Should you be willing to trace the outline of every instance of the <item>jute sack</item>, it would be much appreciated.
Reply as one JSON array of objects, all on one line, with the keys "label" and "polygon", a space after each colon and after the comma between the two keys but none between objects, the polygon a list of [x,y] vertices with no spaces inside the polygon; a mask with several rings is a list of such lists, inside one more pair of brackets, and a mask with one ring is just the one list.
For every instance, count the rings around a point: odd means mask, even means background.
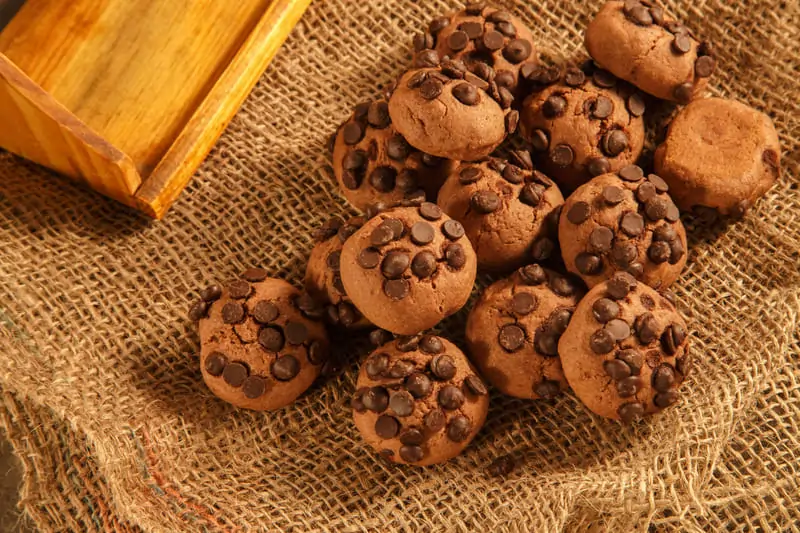
[{"label": "jute sack", "polygon": [[[184,315],[195,290],[214,280],[227,280],[253,264],[298,283],[312,242],[310,232],[330,215],[349,212],[333,186],[323,141],[357,102],[373,97],[407,65],[409,35],[436,14],[458,6],[447,2],[321,0],[314,3],[165,222],[154,223],[8,154],[0,156],[0,384],[3,392],[0,420],[26,468],[21,505],[43,530],[100,531],[507,531],[788,530],[800,528],[800,180],[800,8],[796,0],[665,2],[665,7],[718,44],[720,65],[710,92],[742,100],[768,112],[779,129],[784,151],[784,177],[744,220],[729,227],[690,224],[690,265],[675,288],[692,329],[697,364],[680,405],[644,423],[626,428],[592,415],[569,395],[552,402],[519,401],[493,394],[488,423],[464,455],[444,465],[421,469],[388,466],[364,446],[351,421],[348,404],[364,345],[336,341],[346,366],[343,375],[313,388],[294,405],[274,413],[240,411],[214,398],[203,385],[197,362],[198,337]],[[582,31],[600,2],[498,2],[528,22],[540,47],[554,60],[583,56]],[[498,455],[517,453],[523,464],[506,480],[489,477],[485,469]],[[463,326],[464,312],[446,325],[451,332]]]}]

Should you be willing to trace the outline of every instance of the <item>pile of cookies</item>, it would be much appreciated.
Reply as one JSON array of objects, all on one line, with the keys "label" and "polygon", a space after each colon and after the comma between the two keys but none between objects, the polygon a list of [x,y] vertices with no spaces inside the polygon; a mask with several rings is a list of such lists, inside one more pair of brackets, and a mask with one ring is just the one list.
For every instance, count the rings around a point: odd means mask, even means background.
[{"label": "pile of cookies", "polygon": [[[200,324],[202,374],[209,388],[222,399],[241,407],[263,410],[289,405],[310,386],[329,360],[328,327],[367,332],[376,349],[362,362],[351,404],[355,423],[367,443],[388,461],[419,465],[438,463],[459,454],[480,430],[489,409],[488,383],[504,394],[527,399],[550,399],[569,390],[595,414],[628,423],[672,406],[693,363],[688,348],[689,331],[668,288],[682,274],[689,251],[680,212],[736,218],[743,216],[779,177],[780,146],[769,117],[736,101],[701,96],[717,64],[714,47],[647,0],[607,1],[586,30],[585,45],[592,59],[579,65],[545,65],[525,24],[509,13],[478,2],[434,20],[413,39],[413,63],[378,100],[358,104],[329,141],[335,177],[343,197],[363,215],[331,220],[316,231],[303,292],[259,269],[248,269],[236,282],[204,289],[189,313]],[[485,289],[468,314],[465,351],[430,329],[468,304],[479,270],[506,276]],[[678,106],[660,145],[649,155],[644,152],[648,109],[665,106]]]}]

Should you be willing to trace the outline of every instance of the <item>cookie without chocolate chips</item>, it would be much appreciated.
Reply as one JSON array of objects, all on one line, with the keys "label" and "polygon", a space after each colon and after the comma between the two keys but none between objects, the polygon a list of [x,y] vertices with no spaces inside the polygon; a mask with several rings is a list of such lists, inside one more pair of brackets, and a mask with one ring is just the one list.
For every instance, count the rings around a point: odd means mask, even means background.
[{"label": "cookie without chocolate chips", "polygon": [[691,365],[686,324],[671,302],[650,287],[638,282],[627,273],[618,273],[610,280],[598,285],[588,292],[578,305],[568,326],[559,343],[559,352],[564,373],[571,388],[588,409],[599,415],[628,422],[659,411],[675,403],[678,399],[677,389],[688,373]]},{"label": "cookie without chocolate chips", "polygon": [[354,217],[345,222],[337,217],[330,220],[317,230],[314,235],[316,243],[310,255],[306,268],[304,283],[306,290],[325,311],[325,318],[328,323],[349,328],[363,328],[371,325],[351,302],[345,291],[340,274],[340,256],[345,241],[365,223],[364,217]]},{"label": "cookie without chocolate chips", "polygon": [[461,453],[479,431],[485,420],[488,409],[488,392],[486,386],[462,352],[448,340],[437,336],[425,335],[400,338],[376,349],[361,365],[354,395],[351,402],[355,424],[367,443],[388,461],[419,466],[443,462]]},{"label": "cookie without chocolate chips", "polygon": [[432,20],[426,31],[414,36],[415,66],[419,68],[431,66],[432,55],[430,51],[435,49],[438,58],[447,58],[463,62],[469,71],[488,81],[495,81],[499,87],[504,87],[517,95],[519,73],[522,68],[529,70],[539,63],[530,30],[517,18],[506,11],[488,7],[483,3],[467,4],[466,9]]},{"label": "cookie without chocolate chips", "polygon": [[357,105],[351,117],[339,127],[333,141],[332,150],[333,168],[340,190],[348,202],[363,212],[369,205],[380,202],[389,204],[412,198],[423,199],[427,196],[434,201],[439,188],[448,174],[457,163],[423,153],[411,146],[392,124],[386,101],[378,100]]},{"label": "cookie without chocolate chips", "polygon": [[445,213],[462,223],[477,255],[479,269],[506,272],[531,261],[533,247],[544,245],[541,241],[548,240],[552,248],[555,237],[551,232],[548,216],[564,201],[559,190],[551,180],[543,174],[534,170],[527,152],[515,152],[516,156],[512,161],[495,158],[473,163],[463,163],[450,175],[440,191],[438,203]]},{"label": "cookie without chocolate chips", "polygon": [[247,269],[241,278],[224,287],[211,286],[201,292],[201,300],[195,303],[190,310],[190,318],[199,322],[201,345],[201,368],[203,377],[210,390],[220,398],[236,406],[256,410],[271,410],[290,404],[312,384],[327,359],[329,346],[326,330],[322,323],[308,318],[301,308],[309,309],[300,292],[285,281],[269,278],[263,269]]},{"label": "cookie without chocolate chips", "polygon": [[518,111],[510,109],[514,99],[510,91],[493,81],[487,81],[467,70],[463,62],[454,59],[441,67],[410,70],[401,77],[389,101],[389,110],[394,126],[412,146],[429,154],[455,160],[476,160],[487,156],[510,134],[516,130],[519,117]]},{"label": "cookie without chocolate chips", "polygon": [[722,215],[740,217],[775,183],[780,173],[780,144],[774,125],[767,115],[736,101],[718,98],[698,99],[684,108],[672,122],[665,141],[657,150],[655,156],[655,169],[670,186],[670,193],[680,208],[686,210],[700,206],[713,209]]},{"label": "cookie without chocolate chips", "polygon": [[559,237],[562,255],[567,269],[579,275],[591,287],[609,278],[617,271],[627,271],[643,282],[655,288],[666,288],[680,276],[687,259],[687,243],[685,230],[679,218],[679,211],[667,193],[669,189],[665,181],[655,174],[645,176],[640,167],[631,165],[620,170],[618,174],[607,174],[593,179],[576,190],[566,201],[562,209],[559,224]]},{"label": "cookie without chocolate chips", "polygon": [[555,397],[568,387],[558,355],[558,343],[584,291],[578,285],[565,277],[536,265],[529,265],[520,269],[510,277],[494,283],[485,290],[471,311],[466,326],[466,337],[469,357],[492,384],[505,394],[516,397],[534,399]]},{"label": "cookie without chocolate chips", "polygon": [[520,130],[522,135],[532,146],[532,153],[539,168],[569,192],[595,176],[615,171],[636,161],[642,151],[644,139],[644,102],[641,94],[628,84],[616,78],[605,70],[597,69],[588,62],[582,69],[572,68],[567,69],[561,82],[529,96],[522,106]]},{"label": "cookie without chocolate chips", "polygon": [[340,271],[345,290],[361,313],[376,326],[401,335],[415,334],[435,326],[441,320],[459,310],[466,302],[471,292],[476,274],[476,256],[461,224],[444,214],[436,204],[424,203],[417,207],[403,207],[386,210],[371,219],[345,242],[340,259]]},{"label": "cookie without chocolate chips", "polygon": [[659,98],[685,104],[703,92],[716,66],[715,53],[710,43],[698,41],[690,30],[678,22],[667,17],[663,9],[646,0],[608,1],[588,26],[585,35],[586,48],[597,63],[617,76],[635,85],[640,89]]}]

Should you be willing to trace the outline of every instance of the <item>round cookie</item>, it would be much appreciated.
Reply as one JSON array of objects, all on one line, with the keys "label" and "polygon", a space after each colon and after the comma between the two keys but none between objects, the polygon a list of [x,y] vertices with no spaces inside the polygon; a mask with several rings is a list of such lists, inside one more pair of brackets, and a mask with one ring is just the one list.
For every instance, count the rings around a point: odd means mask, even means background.
[{"label": "round cookie", "polygon": [[542,246],[539,241],[547,239],[552,247],[555,236],[550,233],[549,215],[564,201],[560,191],[549,178],[534,169],[527,152],[520,151],[513,154],[513,162],[495,158],[473,163],[463,163],[450,175],[440,191],[438,203],[444,212],[462,223],[477,255],[478,268],[494,271],[508,271],[531,261],[533,247]]},{"label": "round cookie", "polygon": [[204,380],[211,391],[220,398],[236,406],[256,410],[270,410],[289,405],[308,388],[320,373],[323,364],[328,358],[329,343],[324,324],[310,319],[301,309],[309,305],[304,296],[286,281],[269,278],[263,269],[248,269],[242,274],[242,278],[223,287],[213,285],[201,291],[201,299],[194,304],[189,313],[192,320],[198,321],[201,344],[201,369]]},{"label": "round cookie", "polygon": [[617,273],[612,279],[591,289],[581,301],[559,343],[559,352],[564,373],[571,388],[588,409],[599,415],[628,422],[659,411],[675,403],[678,398],[677,389],[689,371],[691,365],[686,325],[673,303],[650,287],[638,282],[626,273]]},{"label": "round cookie", "polygon": [[336,217],[327,222],[314,233],[316,243],[307,262],[304,283],[307,292],[324,308],[326,321],[333,325],[339,325],[349,328],[362,328],[372,326],[352,303],[346,293],[340,275],[340,256],[345,241],[366,222],[363,217],[354,217],[345,222]]},{"label": "round cookie", "polygon": [[485,421],[488,409],[488,392],[486,386],[462,352],[448,340],[438,336],[426,335],[400,338],[376,349],[361,365],[357,382],[357,389],[351,402],[355,424],[367,443],[383,457],[392,462],[422,466],[443,462],[460,454],[478,432]]},{"label": "round cookie", "polygon": [[585,44],[589,53],[597,63],[617,76],[635,85],[640,89],[659,98],[685,104],[703,92],[716,66],[715,53],[710,43],[698,41],[689,29],[672,19],[667,17],[663,10],[647,0],[608,1],[588,25],[585,35]]},{"label": "round cookie", "polygon": [[362,212],[371,204],[378,202],[392,203],[408,199],[435,199],[439,188],[448,174],[457,163],[423,153],[411,146],[393,126],[388,111],[388,103],[384,100],[357,104],[351,117],[337,129],[331,147],[334,173],[342,193],[347,201]]},{"label": "round cookie", "polygon": [[485,78],[486,66],[493,72],[492,78],[499,86],[507,88],[514,94],[518,94],[517,90],[520,70],[524,68],[527,71],[538,64],[538,59],[530,30],[517,18],[505,11],[489,7],[484,3],[467,4],[466,9],[433,19],[425,31],[414,36],[415,65],[419,68],[431,66],[432,58],[431,50],[435,51],[438,57],[462,61],[471,72]]},{"label": "round cookie", "polygon": [[636,161],[641,153],[644,140],[644,102],[641,94],[628,84],[619,80],[604,70],[596,69],[588,62],[583,69],[567,68],[561,83],[551,85],[527,98],[522,107],[520,130],[522,135],[533,147],[532,153],[539,168],[566,190],[573,190],[594,176],[615,171]]},{"label": "round cookie", "polygon": [[400,207],[381,212],[371,219],[345,242],[340,259],[341,275],[345,290],[361,313],[376,326],[401,335],[411,335],[428,329],[463,307],[470,295],[476,275],[476,256],[461,224],[444,214],[436,204],[424,203],[417,207]]},{"label": "round cookie", "polygon": [[494,283],[485,290],[471,311],[466,326],[466,338],[469,356],[486,378],[503,393],[515,397],[533,399],[555,397],[568,387],[558,355],[558,342],[583,294],[582,288],[565,277],[536,265],[528,265],[520,269],[510,277]]},{"label": "round cookie", "polygon": [[670,193],[679,207],[685,211],[700,206],[714,209],[722,215],[740,217],[775,183],[780,173],[780,144],[774,125],[767,115],[736,101],[718,98],[697,99],[683,109],[671,123],[665,140],[656,151],[654,164],[656,170],[670,186]]},{"label": "round cookie", "polygon": [[566,201],[560,215],[559,234],[562,256],[567,269],[581,277],[590,288],[609,278],[617,271],[627,271],[646,284],[656,288],[666,288],[680,276],[687,259],[687,243],[685,230],[679,218],[679,211],[667,193],[668,187],[664,180],[653,174],[645,177],[640,167],[631,165],[620,170],[619,174],[606,174],[593,179],[576,190]]},{"label": "round cookie", "polygon": [[509,90],[493,81],[487,81],[467,70],[463,62],[455,60],[444,63],[441,67],[416,69],[411,70],[402,75],[389,101],[389,112],[394,126],[412,146],[429,154],[455,160],[477,160],[488,155],[510,134],[516,130],[520,114],[511,108],[514,98]]}]

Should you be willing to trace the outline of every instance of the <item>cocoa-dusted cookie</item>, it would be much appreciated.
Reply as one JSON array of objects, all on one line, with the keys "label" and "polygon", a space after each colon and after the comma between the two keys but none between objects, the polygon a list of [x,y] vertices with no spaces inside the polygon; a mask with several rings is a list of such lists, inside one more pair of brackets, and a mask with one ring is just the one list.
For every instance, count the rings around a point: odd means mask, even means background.
[{"label": "cocoa-dusted cookie", "polygon": [[343,195],[350,204],[363,211],[371,204],[378,202],[390,203],[413,198],[435,200],[439,188],[448,174],[457,163],[424,153],[411,146],[392,124],[388,111],[388,105],[385,99],[362,103],[356,106],[350,118],[340,126],[332,140],[332,156],[334,173]]},{"label": "cocoa-dusted cookie", "polygon": [[655,169],[670,186],[670,193],[679,207],[684,210],[701,207],[715,210],[722,215],[740,217],[775,183],[780,173],[780,144],[774,125],[768,116],[742,103],[720,98],[697,99],[683,109],[670,124],[666,140],[655,152]]},{"label": "cocoa-dusted cookie", "polygon": [[381,212],[371,219],[345,242],[340,259],[340,272],[345,289],[353,302],[366,318],[379,327],[400,335],[415,334],[435,326],[441,320],[459,310],[466,302],[471,292],[475,278],[477,263],[476,256],[461,224],[444,214],[435,203],[423,203],[417,207],[398,207]]},{"label": "cocoa-dusted cookie", "polygon": [[484,2],[468,4],[463,10],[439,17],[430,22],[426,31],[417,34],[414,38],[415,66],[419,68],[432,65],[435,61],[430,51],[435,51],[438,58],[449,58],[463,61],[468,70],[484,78],[492,78],[500,87],[504,87],[517,94],[519,73],[522,68],[529,70],[538,64],[538,58],[530,30],[517,18],[506,11],[488,7]]},{"label": "cocoa-dusted cookie", "polygon": [[688,348],[688,335],[685,322],[669,299],[625,273],[617,273],[613,278],[596,286],[586,294],[577,307],[570,322],[559,343],[559,352],[564,373],[571,388],[588,409],[599,415],[628,422],[659,411],[675,403],[678,398],[677,388],[688,374],[691,364]]},{"label": "cocoa-dusted cookie", "polygon": [[328,357],[329,344],[324,324],[311,318],[303,309],[317,316],[308,297],[283,280],[269,278],[263,269],[253,268],[245,271],[241,278],[223,287],[213,285],[200,292],[201,299],[192,306],[189,313],[191,319],[199,322],[202,375],[207,385],[215,395],[236,406],[256,410],[276,409],[291,403],[312,384]]},{"label": "cocoa-dusted cookie", "polygon": [[501,87],[485,73],[486,79],[470,72],[460,59],[443,62],[440,67],[413,69],[402,75],[389,101],[389,111],[394,126],[412,146],[429,154],[455,160],[476,160],[488,155],[510,134],[516,130],[520,114],[511,108],[514,98],[512,93],[505,87]]},{"label": "cocoa-dusted cookie", "polygon": [[641,94],[635,88],[611,75],[608,71],[596,68],[589,62],[580,69],[572,67],[567,69],[560,83],[553,84],[527,98],[522,107],[520,130],[522,135],[533,147],[532,153],[539,168],[566,190],[573,190],[592,177],[617,170],[636,161],[641,153],[644,140],[644,123],[642,117],[645,107]]},{"label": "cocoa-dusted cookie", "polygon": [[627,271],[646,284],[656,288],[666,288],[680,276],[687,259],[687,243],[685,230],[679,216],[679,211],[667,193],[669,188],[665,181],[655,174],[645,176],[640,166],[630,165],[620,170],[618,174],[606,174],[593,179],[579,188],[566,200],[560,216],[559,233],[562,256],[567,269],[579,275],[590,288],[609,278],[617,271]]},{"label": "cocoa-dusted cookie", "polygon": [[443,462],[461,453],[478,432],[485,421],[488,409],[488,392],[485,385],[463,353],[447,339],[432,335],[402,337],[377,348],[361,365],[355,392],[351,402],[355,424],[367,443],[385,459],[393,462],[420,466]]},{"label": "cocoa-dusted cookie", "polygon": [[304,283],[306,290],[324,310],[325,321],[333,325],[339,325],[349,328],[363,328],[371,325],[351,302],[345,291],[340,274],[340,257],[344,242],[365,223],[364,217],[353,217],[345,222],[335,216],[313,233],[316,243],[310,255],[306,268]]},{"label": "cocoa-dusted cookie", "polygon": [[576,306],[583,295],[583,290],[578,282],[534,264],[522,267],[510,277],[494,283],[485,290],[471,311],[466,326],[466,337],[469,357],[489,381],[503,393],[520,398],[553,398],[568,387],[558,355],[558,343],[570,320]]},{"label": "cocoa-dusted cookie", "polygon": [[450,175],[440,191],[438,203],[445,213],[462,223],[477,255],[479,269],[498,271],[508,271],[531,261],[534,248],[544,246],[554,247],[548,216],[564,201],[560,191],[548,177],[534,169],[527,151],[513,152],[511,161],[495,158],[473,163],[463,163]]},{"label": "cocoa-dusted cookie", "polygon": [[704,90],[716,66],[715,51],[709,42],[699,42],[687,27],[667,16],[662,8],[647,0],[608,1],[588,25],[585,35],[586,48],[595,61],[617,76],[635,85],[642,90],[659,98],[685,104]]}]

